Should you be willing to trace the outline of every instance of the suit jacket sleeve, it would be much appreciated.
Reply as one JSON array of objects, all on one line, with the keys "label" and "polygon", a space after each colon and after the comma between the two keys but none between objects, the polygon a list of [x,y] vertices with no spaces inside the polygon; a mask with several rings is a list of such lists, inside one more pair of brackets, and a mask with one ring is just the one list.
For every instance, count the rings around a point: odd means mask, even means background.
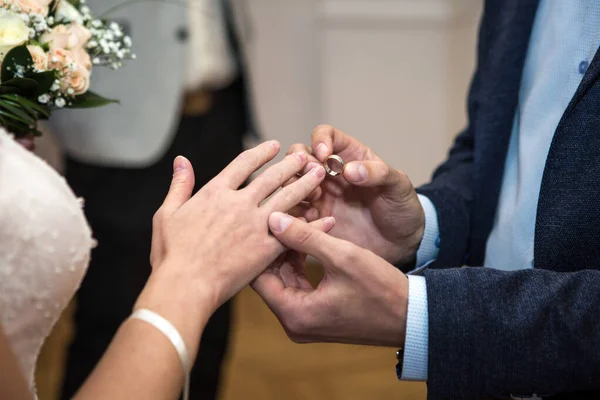
[{"label": "suit jacket sleeve", "polygon": [[571,273],[557,272],[540,269],[507,272],[484,268],[467,268],[430,270],[426,274],[430,332],[429,345],[428,382],[429,396],[433,399],[471,399],[511,394],[557,394],[600,389],[600,332],[598,325],[600,306],[600,270],[585,270]]}]

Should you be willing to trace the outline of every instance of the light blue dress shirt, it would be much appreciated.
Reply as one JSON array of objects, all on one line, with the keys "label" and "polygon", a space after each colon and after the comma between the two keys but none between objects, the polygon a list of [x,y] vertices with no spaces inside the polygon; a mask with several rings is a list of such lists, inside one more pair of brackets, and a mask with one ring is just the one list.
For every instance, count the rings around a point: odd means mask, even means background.
[{"label": "light blue dress shirt", "polygon": [[[543,172],[553,136],[560,119],[582,79],[600,44],[600,1],[569,1],[541,0],[536,15],[524,68],[519,95],[519,104],[516,112],[508,150],[498,206],[493,227],[487,242],[484,267],[506,270],[533,268],[534,235],[537,207]],[[428,322],[426,282],[423,276],[409,275],[409,289],[406,339],[402,380],[427,380]],[[425,266],[436,258],[439,246],[439,231],[435,207],[427,197],[419,196],[426,217],[425,234],[417,255],[417,270]]]}]

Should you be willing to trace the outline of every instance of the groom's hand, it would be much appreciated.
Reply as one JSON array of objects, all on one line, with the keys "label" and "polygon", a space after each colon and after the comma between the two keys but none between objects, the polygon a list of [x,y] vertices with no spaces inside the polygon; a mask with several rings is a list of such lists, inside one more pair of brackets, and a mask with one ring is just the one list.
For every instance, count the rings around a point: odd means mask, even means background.
[{"label": "groom's hand", "polygon": [[391,167],[376,155],[371,149],[355,139],[328,125],[321,125],[313,131],[311,148],[301,144],[293,145],[288,151],[288,155],[301,150],[310,154],[310,161],[321,163],[330,155],[337,154],[347,163],[343,176],[326,178],[319,191],[313,192],[312,198],[308,198],[312,207],[303,215],[309,220],[329,216],[336,217],[336,226],[330,233],[336,237],[347,240],[372,251],[391,263],[406,263],[414,260],[424,232],[424,213],[412,184],[404,173]]},{"label": "groom's hand", "polygon": [[[281,213],[273,213],[268,220],[272,234],[289,249],[316,257],[324,265],[325,276],[314,290],[304,275],[303,257],[295,256],[267,270],[254,281],[253,287],[276,315],[290,338],[296,342],[334,342],[403,347],[405,335],[408,287],[408,279],[399,270],[378,256],[349,242],[335,238],[323,232],[328,228],[317,229],[302,221]],[[325,219],[325,226],[331,224]]]}]

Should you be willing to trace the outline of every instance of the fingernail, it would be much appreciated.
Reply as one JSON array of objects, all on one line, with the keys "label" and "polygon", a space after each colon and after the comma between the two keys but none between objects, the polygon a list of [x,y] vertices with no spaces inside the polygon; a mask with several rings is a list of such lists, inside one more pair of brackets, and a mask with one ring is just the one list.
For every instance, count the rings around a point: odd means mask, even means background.
[{"label": "fingernail", "polygon": [[270,142],[269,140],[269,145],[274,148],[276,149],[280,148],[278,147],[280,146],[278,141],[276,140],[271,140]]},{"label": "fingernail", "polygon": [[332,229],[335,224],[335,218],[333,217],[327,217],[324,222],[324,224],[326,231]]},{"label": "fingernail", "polygon": [[298,152],[294,154],[298,159],[300,162],[304,163],[306,161],[307,157],[306,153],[304,152]]},{"label": "fingernail", "polygon": [[313,174],[319,178],[323,178],[325,175],[325,169],[321,166],[319,165],[311,170],[312,175]]},{"label": "fingernail", "polygon": [[364,165],[357,163],[351,163],[346,166],[345,173],[346,177],[355,182],[361,182],[365,181],[368,177],[368,173],[366,168]]},{"label": "fingernail", "polygon": [[186,169],[186,163],[184,157],[180,156],[177,156],[174,161],[174,173],[176,173],[182,171]]},{"label": "fingernail", "polygon": [[281,233],[285,231],[293,221],[292,217],[286,214],[282,213],[272,213],[271,216],[271,229],[277,233]]},{"label": "fingernail", "polygon": [[317,155],[320,160],[324,160],[328,155],[328,148],[324,143],[320,143],[317,147],[316,151]]}]

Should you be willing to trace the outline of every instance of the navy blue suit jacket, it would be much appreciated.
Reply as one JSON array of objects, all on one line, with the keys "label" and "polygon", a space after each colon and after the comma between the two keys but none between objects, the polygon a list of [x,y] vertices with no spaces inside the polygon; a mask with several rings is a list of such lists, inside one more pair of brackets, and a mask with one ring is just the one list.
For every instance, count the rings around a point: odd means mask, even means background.
[{"label": "navy blue suit jacket", "polygon": [[567,398],[600,398],[600,381],[600,51],[595,57],[560,121],[552,141],[543,176],[536,223],[533,270],[505,272],[484,268],[459,268],[464,265],[475,267],[483,265],[487,239],[493,224],[524,63],[538,2],[534,0],[487,0],[479,33],[478,64],[468,98],[468,126],[456,139],[447,159],[435,172],[431,182],[417,190],[431,199],[438,211],[441,245],[437,259],[426,273],[429,304],[429,353],[428,386],[430,399],[474,399],[512,394],[566,394]]}]

